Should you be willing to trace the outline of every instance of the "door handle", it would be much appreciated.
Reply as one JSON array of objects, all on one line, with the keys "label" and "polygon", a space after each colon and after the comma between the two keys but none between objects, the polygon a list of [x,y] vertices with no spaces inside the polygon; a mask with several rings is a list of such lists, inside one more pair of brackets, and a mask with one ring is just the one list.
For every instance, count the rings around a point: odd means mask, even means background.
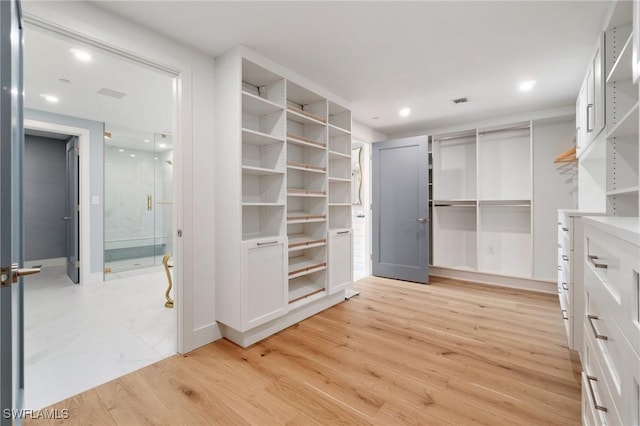
[{"label": "door handle", "polygon": [[147,210],[150,211],[152,210],[152,195],[148,195],[147,198]]},{"label": "door handle", "polygon": [[426,223],[429,219],[427,217],[424,217],[416,219],[418,222],[422,223]]},{"label": "door handle", "polygon": [[65,216],[65,217],[60,218],[63,220],[70,220],[73,218],[69,216]]},{"label": "door handle", "polygon": [[594,104],[588,104],[587,107],[587,117],[586,115],[587,121],[587,130],[586,128],[587,133],[591,133],[594,129],[591,125],[590,111],[592,111],[594,106]]},{"label": "door handle", "polygon": [[13,283],[17,283],[19,277],[31,275],[36,274],[41,272],[42,266],[38,266],[33,268],[18,268],[18,264],[12,264],[12,277],[13,275],[12,281]]}]

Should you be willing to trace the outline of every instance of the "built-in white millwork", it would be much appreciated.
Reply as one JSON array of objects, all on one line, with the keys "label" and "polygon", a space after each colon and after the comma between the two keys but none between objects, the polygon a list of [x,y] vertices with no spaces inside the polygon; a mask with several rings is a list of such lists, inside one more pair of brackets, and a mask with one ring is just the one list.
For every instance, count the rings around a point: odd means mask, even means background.
[{"label": "built-in white millwork", "polygon": [[216,316],[224,336],[241,345],[246,346],[344,299],[344,290],[352,283],[351,174],[351,114],[344,101],[244,47],[238,47],[216,59],[217,102],[216,127],[218,142],[215,161],[216,190],[223,201],[216,206]]},{"label": "built-in white millwork", "polygon": [[584,222],[584,256],[580,260],[584,262],[584,300],[582,364],[583,368],[582,409],[583,425],[636,425],[640,417],[640,218],[596,217],[585,217]]}]

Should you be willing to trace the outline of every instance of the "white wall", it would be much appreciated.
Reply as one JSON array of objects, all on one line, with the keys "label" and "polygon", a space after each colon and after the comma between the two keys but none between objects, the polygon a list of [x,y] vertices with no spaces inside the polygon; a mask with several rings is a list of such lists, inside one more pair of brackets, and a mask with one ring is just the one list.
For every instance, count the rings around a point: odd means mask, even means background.
[{"label": "white wall", "polygon": [[30,25],[36,24],[61,31],[102,47],[108,47],[121,54],[144,58],[150,62],[178,72],[177,103],[176,119],[177,125],[174,168],[175,186],[174,214],[176,227],[182,230],[184,236],[177,241],[175,257],[176,261],[175,277],[178,303],[178,326],[182,331],[178,346],[180,352],[186,352],[221,337],[215,321],[213,268],[214,248],[213,216],[214,212],[213,181],[213,124],[214,70],[213,59],[183,46],[159,34],[140,27],[90,4],[78,2],[23,2],[26,23]]}]

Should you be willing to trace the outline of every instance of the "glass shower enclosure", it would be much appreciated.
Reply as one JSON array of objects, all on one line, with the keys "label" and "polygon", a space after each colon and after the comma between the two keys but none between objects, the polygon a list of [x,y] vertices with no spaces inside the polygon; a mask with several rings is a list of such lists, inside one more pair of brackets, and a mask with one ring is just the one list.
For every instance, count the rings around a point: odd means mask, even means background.
[{"label": "glass shower enclosure", "polygon": [[171,135],[113,128],[106,126],[104,159],[105,181],[105,241],[104,254],[105,276],[112,273],[161,265],[163,256],[172,252],[172,226],[173,139]]}]

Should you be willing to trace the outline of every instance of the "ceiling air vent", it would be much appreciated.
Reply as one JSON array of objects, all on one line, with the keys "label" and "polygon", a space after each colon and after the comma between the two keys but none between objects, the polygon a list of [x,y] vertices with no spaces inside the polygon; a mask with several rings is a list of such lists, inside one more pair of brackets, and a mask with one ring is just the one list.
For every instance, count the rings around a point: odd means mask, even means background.
[{"label": "ceiling air vent", "polygon": [[461,97],[463,98],[452,99],[453,103],[457,104],[464,103],[468,102],[468,98],[466,97]]},{"label": "ceiling air vent", "polygon": [[105,88],[101,88],[97,93],[102,95],[107,96],[118,99],[120,99],[127,95],[124,93],[109,89]]}]

